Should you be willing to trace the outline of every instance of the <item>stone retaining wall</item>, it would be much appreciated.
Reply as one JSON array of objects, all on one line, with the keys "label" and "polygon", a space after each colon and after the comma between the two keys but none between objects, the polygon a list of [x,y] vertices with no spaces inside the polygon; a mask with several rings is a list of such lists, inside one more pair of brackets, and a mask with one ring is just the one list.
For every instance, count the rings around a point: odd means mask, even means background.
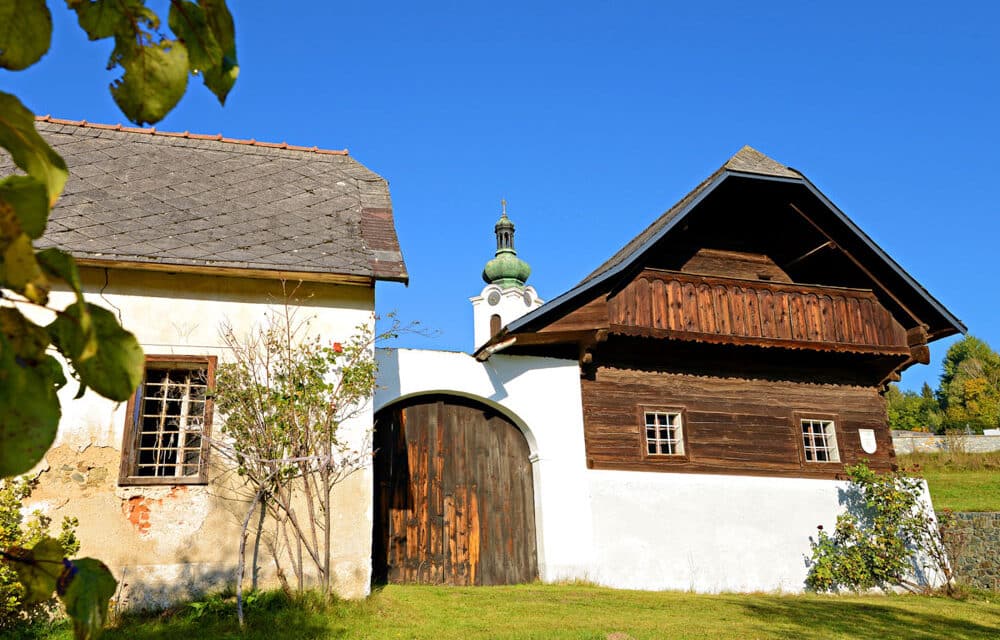
[{"label": "stone retaining wall", "polygon": [[[957,436],[938,436],[929,434],[899,435],[899,431],[893,433],[893,444],[896,455],[900,455],[918,452],[924,452],[928,453],[945,451],[949,450],[949,441]],[[996,451],[1000,451],[1000,436],[988,435],[960,435],[954,443],[964,452],[981,453]]]},{"label": "stone retaining wall", "polygon": [[979,588],[1000,591],[1000,512],[956,512],[955,516],[956,536],[947,545],[952,566],[959,583]]}]

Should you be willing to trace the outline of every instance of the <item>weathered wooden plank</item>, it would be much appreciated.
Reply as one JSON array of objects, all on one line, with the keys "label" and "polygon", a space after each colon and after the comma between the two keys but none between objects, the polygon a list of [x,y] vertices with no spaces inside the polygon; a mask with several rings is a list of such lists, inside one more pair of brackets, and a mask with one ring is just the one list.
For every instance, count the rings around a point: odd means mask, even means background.
[{"label": "weathered wooden plank", "polygon": [[761,254],[702,248],[681,267],[682,272],[695,274],[757,280],[766,280],[778,282],[791,283],[791,278],[768,256]]},{"label": "weathered wooden plank", "polygon": [[[532,476],[526,440],[511,422],[470,401],[437,397],[432,401],[416,398],[400,410],[381,411],[376,420],[376,487],[388,487],[376,495],[394,494],[376,504],[373,562],[374,575],[396,582],[430,582],[460,585],[529,582],[537,577]],[[399,438],[389,432],[400,430]],[[406,429],[398,429],[405,420]]]},{"label": "weathered wooden plank", "polygon": [[[875,388],[814,384],[784,380],[739,379],[599,366],[593,379],[582,379],[587,464],[595,468],[623,468],[681,472],[691,471],[810,477],[834,477],[843,471],[843,465],[865,457],[874,468],[888,469],[893,460],[886,420],[884,401]],[[643,406],[684,408],[687,461],[652,458],[645,456],[639,415]],[[800,460],[800,428],[793,415],[795,411],[836,416],[842,464],[826,465],[821,469]],[[870,456],[860,451],[859,428],[875,428],[879,449]]]},{"label": "weathered wooden plank", "polygon": [[680,339],[695,339],[702,334],[712,341],[718,341],[718,336],[776,341],[787,340],[792,348],[808,348],[815,343],[817,349],[903,347],[902,329],[870,291],[730,279],[648,269],[611,298],[608,306],[609,314],[606,320],[616,332],[623,327],[630,336],[661,330],[681,332],[671,336]]}]

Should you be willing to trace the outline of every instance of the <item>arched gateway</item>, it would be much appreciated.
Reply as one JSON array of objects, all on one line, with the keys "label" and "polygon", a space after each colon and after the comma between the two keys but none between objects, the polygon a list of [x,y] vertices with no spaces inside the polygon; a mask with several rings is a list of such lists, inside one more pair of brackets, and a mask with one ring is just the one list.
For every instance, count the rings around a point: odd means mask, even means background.
[{"label": "arched gateway", "polygon": [[512,421],[483,403],[455,396],[436,394],[410,398],[380,409],[375,418],[373,577],[375,582],[481,585],[524,583],[538,578],[532,471],[526,439]]}]

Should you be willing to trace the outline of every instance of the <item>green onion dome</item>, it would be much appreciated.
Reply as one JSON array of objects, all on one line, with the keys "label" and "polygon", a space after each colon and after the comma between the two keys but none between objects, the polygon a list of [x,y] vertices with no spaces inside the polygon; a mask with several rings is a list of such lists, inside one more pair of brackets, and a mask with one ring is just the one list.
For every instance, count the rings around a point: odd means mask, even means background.
[{"label": "green onion dome", "polygon": [[502,216],[495,225],[497,244],[496,256],[486,264],[482,274],[484,281],[489,284],[494,284],[502,288],[523,288],[531,272],[530,266],[524,261],[517,257],[513,241],[515,226],[506,213],[506,202],[502,200],[503,208]]}]

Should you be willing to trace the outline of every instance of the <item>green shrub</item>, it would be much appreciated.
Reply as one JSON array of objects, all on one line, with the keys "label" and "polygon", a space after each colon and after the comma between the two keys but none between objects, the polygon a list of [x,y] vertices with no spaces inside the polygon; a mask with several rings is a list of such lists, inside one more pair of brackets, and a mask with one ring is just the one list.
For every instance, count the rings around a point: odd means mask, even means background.
[{"label": "green shrub", "polygon": [[[30,548],[49,534],[52,519],[37,510],[25,518],[23,506],[38,482],[24,478],[14,479],[0,479],[0,550],[16,547]],[[23,605],[24,591],[12,566],[8,563],[0,562],[0,631],[40,620],[50,615],[56,605],[55,598],[47,602],[29,606]],[[64,551],[65,556],[70,557],[78,551],[80,545],[75,533],[78,522],[76,518],[64,517],[57,538]]]},{"label": "green shrub", "polygon": [[[812,554],[806,585],[811,591],[867,590],[878,588],[886,590],[901,586],[911,591],[928,591],[935,575],[943,576],[948,594],[952,593],[953,581],[943,542],[947,530],[951,525],[950,513],[935,515],[923,498],[923,485],[921,479],[908,477],[898,473],[878,474],[862,463],[845,468],[851,483],[845,495],[847,511],[838,516],[834,531],[830,534],[819,525],[816,540],[811,540]],[[916,573],[916,583],[908,578]]]}]

